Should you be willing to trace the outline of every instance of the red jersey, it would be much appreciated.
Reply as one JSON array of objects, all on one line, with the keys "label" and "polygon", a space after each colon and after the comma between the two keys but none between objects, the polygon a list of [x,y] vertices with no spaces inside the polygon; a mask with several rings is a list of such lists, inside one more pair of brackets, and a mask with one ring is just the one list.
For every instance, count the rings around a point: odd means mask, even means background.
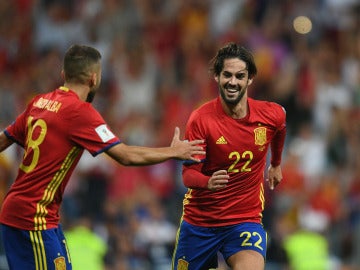
[{"label": "red jersey", "polygon": [[260,101],[248,98],[248,115],[242,119],[234,119],[224,113],[219,97],[203,105],[192,113],[186,127],[186,140],[205,139],[206,158],[201,164],[183,165],[183,182],[194,180],[194,177],[208,179],[214,172],[222,169],[226,170],[230,176],[229,182],[225,188],[214,192],[207,189],[207,180],[201,188],[189,188],[183,201],[184,211],[183,216],[184,220],[193,225],[210,227],[231,225],[243,222],[254,222],[261,223],[264,206],[264,173],[268,149],[271,144],[272,159],[271,163],[275,166],[280,164],[282,150],[285,138],[286,128],[286,116],[284,108],[274,102]]},{"label": "red jersey", "polygon": [[59,209],[65,187],[85,148],[94,156],[95,156],[121,141],[110,131],[101,115],[95,110],[91,104],[80,100],[76,93],[63,86],[52,92],[36,96],[29,104],[25,111],[11,125],[7,127],[4,133],[18,144],[24,147],[25,151],[22,163],[19,168],[17,177],[5,198],[0,214],[0,222],[7,225],[26,230],[43,230],[57,227],[59,220]]}]

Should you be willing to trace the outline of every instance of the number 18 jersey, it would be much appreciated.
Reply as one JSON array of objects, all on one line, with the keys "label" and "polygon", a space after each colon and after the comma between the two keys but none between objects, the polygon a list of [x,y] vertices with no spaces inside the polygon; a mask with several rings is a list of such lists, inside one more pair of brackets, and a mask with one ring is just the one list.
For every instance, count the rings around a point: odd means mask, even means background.
[{"label": "number 18 jersey", "polygon": [[59,220],[59,209],[65,187],[85,148],[94,156],[121,142],[109,129],[104,120],[92,105],[79,99],[76,93],[64,86],[54,91],[36,96],[29,104],[25,111],[9,126],[4,131],[5,135],[24,148],[25,152],[16,178],[4,200],[0,214],[0,223],[25,230],[43,230],[57,227]]}]

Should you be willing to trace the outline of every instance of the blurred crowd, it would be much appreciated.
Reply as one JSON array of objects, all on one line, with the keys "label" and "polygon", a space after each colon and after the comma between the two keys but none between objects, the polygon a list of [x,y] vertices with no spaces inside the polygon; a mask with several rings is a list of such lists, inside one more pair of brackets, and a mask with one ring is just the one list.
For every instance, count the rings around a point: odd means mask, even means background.
[{"label": "blurred crowd", "polygon": [[[73,42],[95,46],[102,54],[103,73],[102,84],[94,101],[94,105],[121,139],[128,144],[163,146],[170,144],[175,126],[179,126],[183,134],[187,119],[191,111],[204,102],[217,96],[217,86],[209,72],[209,62],[219,48],[229,41],[234,41],[248,48],[254,53],[259,72],[249,90],[250,97],[278,102],[287,110],[287,135],[282,164],[284,180],[275,191],[266,190],[266,208],[263,222],[270,235],[266,269],[323,270],[360,270],[360,0],[272,0],[76,0],[14,0],[0,2],[0,128],[4,129],[24,109],[26,104],[35,94],[50,91],[63,84],[60,75],[63,53]],[[85,269],[128,270],[169,270],[177,228],[182,211],[182,198],[186,190],[181,181],[181,162],[173,161],[146,167],[120,167],[103,154],[95,158],[85,153],[66,190],[62,210],[62,223],[67,234],[75,270]],[[22,152],[19,147],[14,146],[0,155],[0,204],[7,189],[15,177]],[[303,34],[294,31],[293,20],[300,15],[309,17],[313,25],[309,33]],[[7,269],[4,256],[0,256],[0,269]],[[220,269],[226,269],[220,257]]]}]

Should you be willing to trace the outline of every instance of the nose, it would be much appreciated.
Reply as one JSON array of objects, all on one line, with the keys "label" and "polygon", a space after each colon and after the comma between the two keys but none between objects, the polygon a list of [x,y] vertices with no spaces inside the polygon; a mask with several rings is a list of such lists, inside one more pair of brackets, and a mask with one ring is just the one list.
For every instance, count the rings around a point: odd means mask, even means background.
[{"label": "nose", "polygon": [[235,85],[237,84],[237,79],[235,75],[231,76],[231,77],[229,81],[230,84]]}]

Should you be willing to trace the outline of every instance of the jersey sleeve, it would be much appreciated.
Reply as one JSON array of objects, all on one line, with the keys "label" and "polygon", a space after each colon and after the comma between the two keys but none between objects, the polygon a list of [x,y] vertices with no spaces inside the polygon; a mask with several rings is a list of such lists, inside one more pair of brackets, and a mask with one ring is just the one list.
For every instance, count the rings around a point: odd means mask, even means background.
[{"label": "jersey sleeve", "polygon": [[72,125],[69,127],[70,131],[71,140],[76,144],[89,151],[91,155],[95,156],[105,151],[120,142],[119,138],[112,132],[101,115],[88,103],[82,104],[73,117],[72,121],[69,121]]},{"label": "jersey sleeve", "polygon": [[[4,132],[6,136],[15,142],[22,147],[24,147],[26,141],[27,131],[26,129],[28,125],[26,124],[28,112],[30,108],[30,105],[28,105],[28,106],[21,114],[17,116],[16,120],[7,127]],[[29,103],[29,104],[33,103],[34,99]]]},{"label": "jersey sleeve", "polygon": [[285,140],[286,134],[286,113],[285,109],[281,106],[277,104],[276,103],[274,111],[276,118],[276,132],[271,143],[271,164],[272,166],[276,166],[280,165],[281,161],[283,148]]},{"label": "jersey sleeve", "polygon": [[[205,125],[203,125],[202,120],[199,114],[195,110],[190,116],[186,126],[185,135],[185,139],[190,141],[199,139],[203,139],[206,138],[207,131]],[[205,158],[205,155],[198,155],[195,157],[199,159],[203,162]],[[204,151],[206,151],[206,141],[202,144],[199,145],[203,147]],[[193,164],[193,162],[185,162],[185,164]]]},{"label": "jersey sleeve", "polygon": [[[186,187],[195,189],[198,188],[207,188],[209,177],[201,173],[203,164],[205,160],[205,155],[197,156],[201,161],[200,163],[189,162],[189,161],[184,162],[183,171],[183,182]],[[188,122],[186,126],[185,137],[188,140],[195,140],[201,138],[205,138],[206,134],[205,127],[201,123],[199,115],[197,112],[193,112],[189,118]],[[206,141],[201,145],[206,152]]]}]

